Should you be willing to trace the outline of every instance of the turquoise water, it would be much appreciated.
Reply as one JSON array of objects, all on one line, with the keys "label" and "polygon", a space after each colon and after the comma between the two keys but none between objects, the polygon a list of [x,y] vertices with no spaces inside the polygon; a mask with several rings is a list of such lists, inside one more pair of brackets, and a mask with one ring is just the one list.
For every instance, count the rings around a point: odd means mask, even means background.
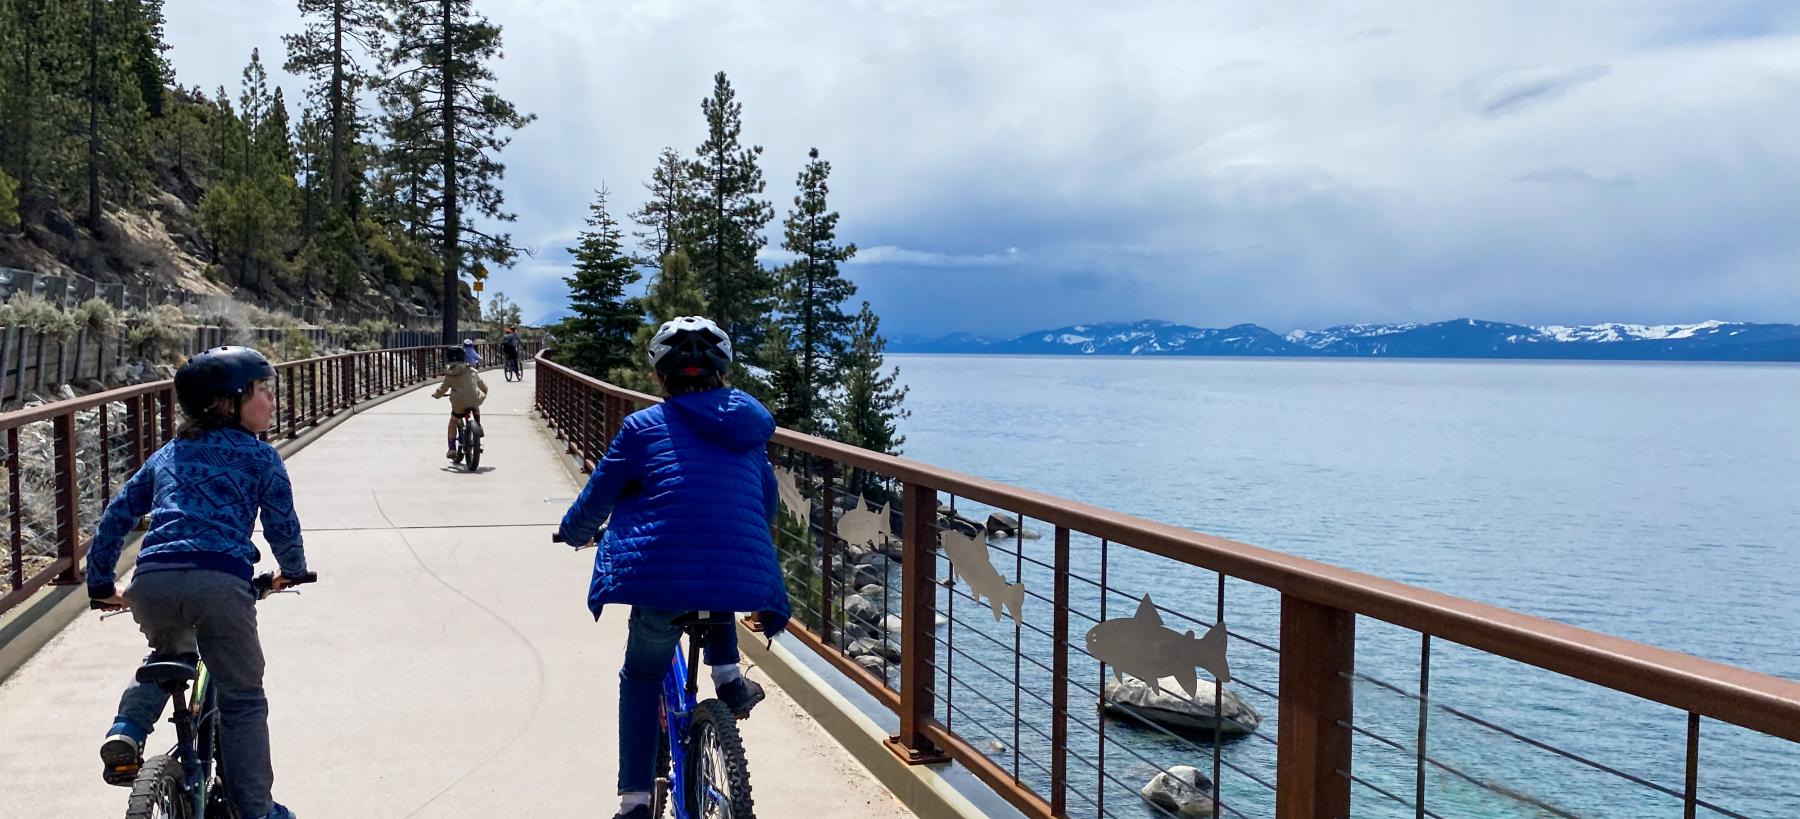
[{"label": "turquoise water", "polygon": [[[1785,677],[1800,676],[1800,366],[1480,362],[891,356],[910,388],[905,455],[938,465]],[[1439,641],[1431,647],[1431,700],[1679,792],[1684,788],[1685,714]],[[1482,783],[1433,767],[1425,777],[1426,809],[1439,816],[1681,816],[1681,801],[1433,709],[1428,718],[1428,755]],[[959,732],[1001,742],[992,758],[1041,784],[1049,745],[1030,730],[1050,724],[1030,693],[1048,694],[1048,674],[1022,662],[1016,708],[1011,650],[1015,628],[965,600],[944,598],[958,622],[949,697]],[[1800,816],[1800,748],[1708,720],[1703,725],[1699,796],[1738,815],[1776,818]],[[1108,722],[1105,781],[1082,761],[1071,762],[1073,813],[1117,815],[1155,817],[1132,794],[1160,765],[1191,764],[1211,773],[1211,746]],[[1357,725],[1403,746],[1357,737],[1355,775],[1407,802],[1414,800],[1418,702],[1371,683],[1357,684]],[[1107,617],[1128,616],[1144,592],[1181,613],[1209,623],[1217,604],[1215,574],[1112,546],[1107,554]],[[1273,795],[1254,779],[1274,780],[1275,701],[1246,687],[1232,687],[1265,717],[1259,736],[1226,743],[1221,792],[1233,815],[1272,816]],[[1408,691],[1418,690],[1420,636],[1365,618],[1358,620],[1358,670]],[[1226,589],[1226,619],[1236,635],[1276,645],[1276,595],[1232,580]],[[1235,672],[1245,683],[1276,693],[1275,656],[1239,639],[1230,650]],[[1361,784],[1354,787],[1356,817],[1413,816],[1400,802]],[[1048,573],[996,549],[992,562],[1047,598]],[[1071,754],[1095,762],[1102,746],[1085,706],[1072,730]],[[1077,661],[1071,703],[1093,703],[1099,667]],[[1076,571],[1098,581],[1101,544],[1076,538]],[[1048,640],[1022,627],[1017,638],[1029,656],[1048,658]],[[1023,542],[1025,559],[1050,562],[1048,531]],[[1098,588],[1075,582],[1076,608],[1098,615]],[[1049,630],[1049,605],[1028,600],[1026,624]]]}]

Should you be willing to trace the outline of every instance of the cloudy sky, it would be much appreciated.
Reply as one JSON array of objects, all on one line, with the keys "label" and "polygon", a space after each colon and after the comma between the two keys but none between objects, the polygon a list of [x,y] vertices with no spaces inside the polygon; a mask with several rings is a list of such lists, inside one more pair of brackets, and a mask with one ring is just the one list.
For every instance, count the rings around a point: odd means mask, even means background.
[{"label": "cloudy sky", "polygon": [[[1010,333],[1085,321],[1159,318],[1213,327],[1251,321],[1279,330],[1361,321],[1426,321],[1466,316],[1530,323],[1800,320],[1800,6],[1788,0],[1505,0],[1501,2],[1094,1],[821,0],[477,0],[506,35],[499,91],[537,117],[504,155],[515,239],[538,252],[489,282],[525,305],[528,320],[562,305],[569,246],[595,188],[608,185],[621,214],[636,206],[657,153],[666,144],[690,154],[705,136],[699,103],[724,69],[744,102],[745,139],[761,145],[778,227],[809,146],[833,163],[831,204],[842,213],[840,236],[863,249],[848,271],[891,333]],[[173,60],[181,83],[234,88],[252,46],[278,66],[281,34],[299,27],[293,3],[276,0],[179,0],[166,5]],[[282,77],[291,101],[304,83]]]}]

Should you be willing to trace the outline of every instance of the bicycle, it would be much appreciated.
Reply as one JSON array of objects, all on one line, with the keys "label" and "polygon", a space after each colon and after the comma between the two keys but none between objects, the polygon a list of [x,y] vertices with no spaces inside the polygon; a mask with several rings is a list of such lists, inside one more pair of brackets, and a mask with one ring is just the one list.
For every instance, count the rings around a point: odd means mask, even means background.
[{"label": "bicycle", "polygon": [[466,471],[471,473],[477,471],[482,451],[481,440],[483,435],[479,420],[472,410],[461,413],[458,418],[457,448],[453,463],[462,465]]},{"label": "bicycle", "polygon": [[[135,674],[138,681],[157,685],[169,694],[173,709],[170,721],[176,728],[177,742],[168,752],[148,758],[141,765],[128,800],[126,819],[240,819],[224,790],[222,750],[218,738],[220,720],[216,693],[203,659],[194,654],[174,657],[150,656]],[[273,574],[263,573],[252,580],[259,601],[273,593]],[[290,580],[294,586],[317,581],[316,571]],[[100,601],[90,601],[90,608],[109,611],[106,617],[125,611],[112,609]],[[186,696],[189,682],[195,683],[191,701]]]},{"label": "bicycle", "polygon": [[520,357],[516,354],[509,354],[504,356],[504,376],[507,381],[523,381],[523,376],[522,363]]},{"label": "bicycle", "polygon": [[[666,808],[672,809],[674,819],[754,819],[750,777],[735,714],[718,698],[696,701],[701,647],[706,631],[714,627],[736,627],[733,612],[694,611],[678,616],[675,621],[688,638],[685,657],[678,643],[664,677],[655,786],[652,793],[651,816],[662,819]],[[563,543],[560,534],[552,534],[552,542]],[[593,546],[571,545],[577,551]],[[670,742],[670,737],[680,737],[680,742]]]}]

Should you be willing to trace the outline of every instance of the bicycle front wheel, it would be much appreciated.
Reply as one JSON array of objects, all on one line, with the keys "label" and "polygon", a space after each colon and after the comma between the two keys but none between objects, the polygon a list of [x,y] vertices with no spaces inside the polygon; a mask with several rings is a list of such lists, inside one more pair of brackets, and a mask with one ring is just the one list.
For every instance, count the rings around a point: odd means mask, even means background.
[{"label": "bicycle front wheel", "polygon": [[129,798],[126,819],[194,819],[192,799],[185,785],[182,768],[178,761],[166,755],[160,755],[147,760],[140,770]]},{"label": "bicycle front wheel", "polygon": [[690,728],[690,754],[684,791],[690,816],[705,819],[753,819],[753,802],[748,768],[736,719],[720,700],[710,699],[698,704]]}]

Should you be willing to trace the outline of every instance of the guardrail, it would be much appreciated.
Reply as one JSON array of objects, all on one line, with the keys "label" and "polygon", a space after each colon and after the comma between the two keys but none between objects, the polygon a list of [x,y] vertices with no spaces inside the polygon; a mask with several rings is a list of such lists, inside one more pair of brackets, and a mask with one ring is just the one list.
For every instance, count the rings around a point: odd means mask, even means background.
[{"label": "guardrail", "polygon": [[[156,449],[175,437],[178,413],[172,381],[163,380],[0,414],[0,525],[0,543],[6,544],[6,564],[0,567],[0,614],[11,609],[44,586],[79,583],[80,560],[85,554],[85,535],[91,533],[112,494]],[[444,346],[426,346],[346,353],[277,364],[275,427],[266,434],[267,439],[293,438],[362,402],[440,377],[443,367]],[[498,344],[478,343],[486,366],[499,366]]]},{"label": "guardrail", "polygon": [[[769,456],[791,487],[774,532],[796,608],[794,635],[899,718],[889,749],[911,764],[955,759],[1028,817],[1192,815],[1141,798],[1133,773],[1169,772],[1182,758],[1211,768],[1203,800],[1215,815],[1325,818],[1355,816],[1800,815],[1800,682],[1702,659],[1345,569],[790,431],[777,430]],[[1200,683],[1192,694],[1152,680],[1138,698],[1079,633],[1117,620],[1159,621],[1169,641],[1223,625],[1231,614],[1229,686]],[[536,407],[573,456],[591,471],[628,413],[658,400],[589,377],[538,357]],[[1460,678],[1476,672],[1520,677],[1528,689],[1586,692],[1607,701],[1606,723],[1573,726],[1554,742],[1475,712],[1494,703],[1459,704]],[[1715,759],[1702,794],[1702,723]],[[1651,761],[1595,759],[1622,750],[1649,755]],[[1017,583],[1021,606],[994,603]],[[1525,764],[1556,774],[1543,780],[1518,770]],[[1554,724],[1558,707],[1533,710]]]}]

